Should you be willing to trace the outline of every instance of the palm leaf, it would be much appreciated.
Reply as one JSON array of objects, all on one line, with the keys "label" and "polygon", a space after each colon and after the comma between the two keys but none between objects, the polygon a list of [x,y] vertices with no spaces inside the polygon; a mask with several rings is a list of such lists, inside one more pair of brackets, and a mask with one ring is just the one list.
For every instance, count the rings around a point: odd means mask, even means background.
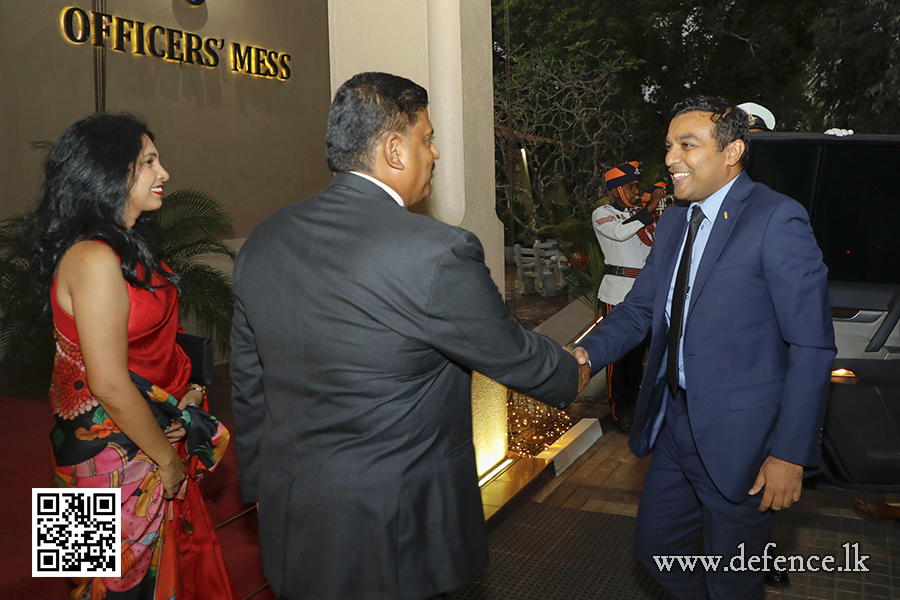
[{"label": "palm leaf", "polygon": [[8,256],[18,250],[21,246],[22,240],[17,226],[21,217],[16,215],[6,219],[0,223],[0,255],[4,256]]},{"label": "palm leaf", "polygon": [[161,208],[154,212],[154,216],[162,231],[159,242],[162,247],[177,247],[189,242],[204,239],[218,239],[231,237],[234,233],[231,216],[212,198],[205,193],[197,190],[179,190],[165,197]]},{"label": "palm leaf", "polygon": [[171,269],[181,277],[183,282],[180,300],[180,316],[193,318],[202,331],[214,339],[227,352],[230,348],[230,330],[235,298],[230,278],[206,263],[205,257],[220,255],[234,261],[235,252],[219,240],[224,237],[232,237],[234,232],[230,215],[223,209],[217,201],[202,191],[189,189],[174,192],[165,197],[161,208],[154,212],[154,216],[161,229],[159,240],[162,250],[163,259]]},{"label": "palm leaf", "polygon": [[598,243],[594,234],[591,222],[570,217],[557,223],[540,228],[537,232],[539,237],[552,236],[557,240],[559,249],[569,260],[571,265],[586,271],[586,266],[579,257],[588,255],[590,247]]},{"label": "palm leaf", "polygon": [[574,296],[586,304],[593,312],[596,318],[600,313],[600,306],[598,295],[600,284],[605,271],[602,253],[598,243],[594,239],[594,243],[588,245],[588,257],[589,273],[570,267],[563,270],[563,276],[569,286],[570,296]]},{"label": "palm leaf", "polygon": [[233,261],[236,255],[235,251],[218,240],[202,239],[183,244],[179,246],[168,246],[164,247],[163,252],[167,262],[172,261],[191,261],[205,255],[218,255],[225,256]]},{"label": "palm leaf", "polygon": [[4,351],[4,359],[16,363],[32,365],[47,365],[52,364],[55,349],[51,322],[36,319],[38,300],[37,288],[30,274],[28,261],[22,254],[23,245],[18,224],[21,217],[13,216],[0,223],[0,308],[3,312],[0,322],[0,343]]},{"label": "palm leaf", "polygon": [[218,270],[204,263],[179,261],[169,266],[182,277],[183,285],[180,296],[180,316],[193,318],[201,329],[214,338],[221,348],[228,350],[230,346],[230,333],[235,301],[235,297],[230,278]]}]

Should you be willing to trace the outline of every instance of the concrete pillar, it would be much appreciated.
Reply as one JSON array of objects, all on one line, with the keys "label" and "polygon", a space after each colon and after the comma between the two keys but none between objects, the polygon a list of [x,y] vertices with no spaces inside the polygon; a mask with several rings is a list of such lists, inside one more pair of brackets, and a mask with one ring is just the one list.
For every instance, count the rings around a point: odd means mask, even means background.
[{"label": "concrete pillar", "polygon": [[[465,228],[478,236],[484,246],[486,262],[501,293],[504,287],[503,227],[495,212],[491,14],[489,0],[329,0],[329,39],[332,95],[341,84],[360,71],[383,71],[406,77],[425,87],[429,93],[431,120],[435,127],[435,143],[442,154],[435,172],[433,197],[414,206],[414,210]],[[479,473],[484,473],[505,457],[506,437],[506,393],[500,385],[486,380],[478,383],[473,394],[474,425],[477,444]]]}]

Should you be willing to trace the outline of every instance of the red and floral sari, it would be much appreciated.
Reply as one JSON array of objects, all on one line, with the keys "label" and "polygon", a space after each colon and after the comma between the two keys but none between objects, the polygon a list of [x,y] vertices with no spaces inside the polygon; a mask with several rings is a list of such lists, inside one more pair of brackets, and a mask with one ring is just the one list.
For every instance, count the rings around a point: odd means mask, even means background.
[{"label": "red and floral sari", "polygon": [[[120,578],[79,578],[72,598],[93,600],[123,598],[141,600],[207,598],[236,599],[234,587],[224,568],[220,549],[197,487],[197,475],[204,470],[213,470],[223,455],[229,439],[228,430],[200,406],[190,405],[183,411],[178,408],[176,399],[165,391],[132,372],[132,380],[145,399],[161,428],[166,430],[175,420],[185,427],[186,435],[176,446],[188,469],[187,482],[175,500],[165,500],[157,465],[131,440],[119,430],[87,387],[83,360],[78,345],[69,340],[57,330],[57,357],[50,397],[56,423],[51,433],[54,467],[53,483],[56,487],[121,488],[122,537],[121,541],[122,569]],[[196,578],[203,578],[203,592],[197,594]]]}]

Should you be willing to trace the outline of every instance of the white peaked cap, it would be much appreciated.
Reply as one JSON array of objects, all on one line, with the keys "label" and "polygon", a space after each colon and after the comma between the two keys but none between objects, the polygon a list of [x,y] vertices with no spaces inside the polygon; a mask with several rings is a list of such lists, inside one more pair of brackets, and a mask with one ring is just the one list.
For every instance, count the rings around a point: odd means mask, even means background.
[{"label": "white peaked cap", "polygon": [[762,105],[752,102],[746,102],[738,105],[738,107],[749,114],[757,117],[762,120],[770,131],[774,131],[776,122],[773,113]]}]

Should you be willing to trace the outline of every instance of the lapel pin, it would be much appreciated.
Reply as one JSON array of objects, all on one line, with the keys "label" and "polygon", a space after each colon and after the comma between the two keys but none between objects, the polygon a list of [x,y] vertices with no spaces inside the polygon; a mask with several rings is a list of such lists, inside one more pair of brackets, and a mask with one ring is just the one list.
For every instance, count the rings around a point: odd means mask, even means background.
[{"label": "lapel pin", "polygon": [[724,218],[727,219],[728,219],[728,213],[726,210],[724,213]]}]

